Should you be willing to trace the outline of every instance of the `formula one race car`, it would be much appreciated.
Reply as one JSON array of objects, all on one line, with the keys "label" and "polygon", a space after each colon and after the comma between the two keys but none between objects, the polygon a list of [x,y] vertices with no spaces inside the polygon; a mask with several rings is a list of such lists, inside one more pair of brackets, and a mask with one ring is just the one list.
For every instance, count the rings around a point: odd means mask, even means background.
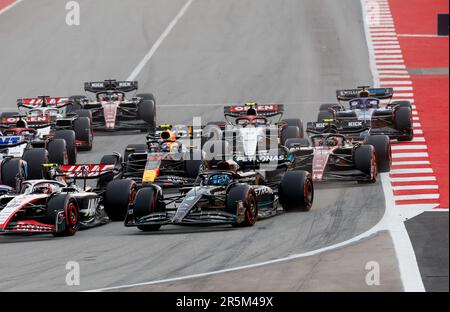
[{"label": "formula one race car", "polygon": [[[0,197],[0,233],[51,233],[56,236],[70,236],[75,234],[78,229],[93,227],[108,222],[108,212],[114,213],[116,209],[120,209],[121,201],[109,206],[105,193],[106,183],[115,177],[115,165],[92,164],[86,165],[65,165],[59,166],[52,164],[46,164],[54,179],[48,180],[31,180],[23,182],[19,193],[8,192]],[[121,194],[125,196],[122,200],[127,207],[129,198],[135,190],[123,188]],[[99,179],[96,189],[86,186],[86,179]],[[76,182],[81,180],[84,184],[82,188]]]},{"label": "formula one race car", "polygon": [[240,172],[235,162],[225,161],[218,164],[217,169],[210,171],[201,172],[195,184],[180,189],[181,194],[165,196],[161,187],[154,185],[149,185],[139,190],[133,202],[130,206],[125,221],[125,226],[131,227],[135,226],[144,231],[154,231],[166,224],[189,225],[200,225],[204,226],[230,224],[234,226],[252,226],[258,218],[270,217],[278,213],[281,207],[285,210],[309,210],[313,204],[314,192],[313,185],[309,173],[302,171],[288,171],[278,185],[267,185],[261,175],[255,171]]},{"label": "formula one race car", "polygon": [[176,187],[180,187],[187,183],[192,183],[197,176],[202,163],[201,158],[195,160],[193,156],[193,147],[189,145],[185,145],[180,139],[189,135],[187,132],[181,133],[178,128],[171,125],[161,125],[156,130],[155,135],[148,134],[146,144],[132,144],[127,146],[124,155],[123,177],[132,179],[138,183],[138,185],[149,183],[155,183],[165,188]]},{"label": "formula one race car", "polygon": [[95,94],[95,99],[90,99],[89,97],[80,95],[69,97],[74,104],[74,109],[86,109],[92,112],[94,130],[139,130],[143,132],[147,132],[152,131],[155,126],[156,112],[156,103],[153,94],[138,94],[130,99],[126,99],[126,93],[138,90],[138,81],[126,81],[106,80],[102,82],[86,82],[84,87],[86,92],[90,92]]},{"label": "formula one race car", "polygon": [[[358,132],[359,133],[366,131],[369,135],[387,135],[392,139],[396,139],[399,141],[409,141],[413,139],[412,107],[409,101],[393,101],[388,103],[385,107],[381,107],[381,100],[385,99],[391,100],[394,92],[392,88],[371,88],[364,86],[356,89],[344,90],[337,90],[337,97],[339,104],[321,104],[317,120],[319,122],[330,120],[347,122],[344,128],[349,125],[351,132],[341,132],[350,134]],[[340,102],[346,100],[349,104],[348,110]]]},{"label": "formula one race car", "polygon": [[389,137],[381,135],[368,136],[363,142],[359,141],[354,141],[344,135],[335,133],[324,133],[320,134],[315,134],[310,137],[310,141],[306,139],[292,139],[287,142],[288,148],[296,154],[295,163],[295,167],[304,170],[312,172],[312,181],[339,180],[366,182],[375,182],[379,172],[389,172],[391,165],[391,147]]}]

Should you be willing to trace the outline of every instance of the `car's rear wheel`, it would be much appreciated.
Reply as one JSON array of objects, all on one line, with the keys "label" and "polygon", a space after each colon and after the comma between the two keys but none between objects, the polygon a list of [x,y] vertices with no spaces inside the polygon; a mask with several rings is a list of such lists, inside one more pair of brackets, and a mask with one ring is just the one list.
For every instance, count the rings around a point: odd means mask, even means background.
[{"label": "car's rear wheel", "polygon": [[147,145],[143,144],[129,144],[125,149],[123,157],[123,161],[126,162],[128,161],[129,155],[133,154],[134,153],[146,153],[147,151]]},{"label": "car's rear wheel", "polygon": [[333,112],[329,111],[321,111],[318,113],[317,122],[323,122],[324,120],[335,119],[335,114]]},{"label": "car's rear wheel", "polygon": [[31,148],[33,149],[26,150],[23,155],[22,159],[27,163],[27,179],[30,180],[42,179],[46,178],[46,174],[44,169],[42,165],[49,163],[48,158],[48,151],[44,148]]},{"label": "car's rear wheel", "polygon": [[49,162],[61,165],[69,163],[68,162],[68,155],[66,145],[66,141],[63,139],[54,139],[48,143],[47,148],[48,152]]},{"label": "car's rear wheel", "polygon": [[301,138],[300,131],[300,129],[296,126],[289,126],[281,130],[281,136],[280,141],[281,145],[285,146],[285,144],[288,139],[295,138]]},{"label": "car's rear wheel", "polygon": [[319,111],[329,111],[330,109],[334,109],[334,108],[339,105],[337,104],[330,104],[326,103],[328,104],[321,104],[319,108]]},{"label": "car's rear wheel", "polygon": [[[240,227],[249,226],[253,226],[256,221],[258,214],[258,208],[256,195],[254,191],[248,185],[244,184],[237,184],[229,189],[226,199],[226,210],[231,213],[236,215],[236,220],[233,226]],[[242,203],[242,207],[238,206]]]},{"label": "car's rear wheel", "polygon": [[413,131],[412,112],[410,108],[406,107],[400,107],[394,111],[394,123],[397,130],[408,133],[406,134],[408,135],[398,138],[399,141],[411,141],[413,138]]},{"label": "car's rear wheel", "polygon": [[360,171],[369,176],[369,179],[365,181],[357,181],[361,183],[364,182],[375,183],[378,173],[377,165],[375,148],[371,145],[361,145],[355,149],[354,154],[354,161],[356,169]]},{"label": "car's rear wheel", "polygon": [[84,95],[75,95],[69,97],[69,101],[73,103],[72,104],[71,106],[68,106],[67,113],[74,113],[78,110],[81,110],[82,108],[81,102],[83,99],[87,99],[88,98]]},{"label": "car's rear wheel", "polygon": [[309,173],[305,171],[298,170],[294,171],[289,171],[285,173],[283,177],[279,186],[279,192],[280,202],[283,208],[287,211],[299,210],[304,211],[309,211],[312,206],[314,198],[314,189],[312,180]]},{"label": "car's rear wheel", "polygon": [[64,139],[66,142],[66,146],[68,157],[68,161],[70,165],[76,164],[77,160],[77,155],[76,138],[75,131],[71,130],[59,130],[55,132],[54,139]]},{"label": "car's rear wheel", "polygon": [[1,183],[5,185],[9,186],[16,189],[17,182],[26,178],[26,174],[23,162],[20,158],[9,158],[4,160],[0,171],[1,173]]},{"label": "car's rear wheel", "polygon": [[153,94],[138,94],[137,96],[142,98],[141,102],[138,105],[138,115],[139,119],[143,120],[149,124],[149,129],[147,130],[155,129],[156,127],[156,102],[155,98]]},{"label": "car's rear wheel", "polygon": [[81,150],[88,150],[86,151],[92,150],[93,144],[93,130],[92,126],[91,121],[88,117],[80,117],[74,121],[74,128],[76,139],[76,140],[81,141],[86,143],[87,144],[79,148]]},{"label": "car's rear wheel", "polygon": [[297,127],[299,128],[299,132],[300,138],[304,138],[304,129],[302,120],[301,120],[297,118],[290,118],[288,119],[284,119],[283,121],[289,126]]},{"label": "car's rear wheel", "polygon": [[285,145],[287,148],[291,148],[296,146],[303,147],[309,147],[310,145],[310,143],[308,139],[304,138],[291,138],[286,140]]},{"label": "car's rear wheel", "polygon": [[[105,165],[113,165],[118,169],[120,169],[120,165],[121,159],[116,155],[104,155],[101,159],[100,164]],[[114,172],[108,172],[100,177],[97,182],[97,186],[100,188],[105,188],[109,182],[113,181],[115,174]]]},{"label": "car's rear wheel", "polygon": [[133,202],[137,192],[137,188],[136,184],[133,180],[125,179],[123,180],[117,180],[109,182],[106,188],[104,200],[105,206],[105,210],[112,221],[124,221],[129,205]]}]

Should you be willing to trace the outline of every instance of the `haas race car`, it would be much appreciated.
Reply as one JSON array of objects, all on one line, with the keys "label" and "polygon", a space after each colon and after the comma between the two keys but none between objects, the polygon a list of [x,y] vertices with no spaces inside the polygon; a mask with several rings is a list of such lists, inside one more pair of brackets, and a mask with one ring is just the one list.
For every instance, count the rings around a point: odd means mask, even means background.
[{"label": "haas race car", "polygon": [[155,231],[165,224],[208,226],[230,224],[237,227],[246,226],[252,226],[258,218],[265,218],[275,215],[282,209],[287,211],[296,210],[309,210],[313,203],[314,191],[313,186],[309,173],[302,171],[290,171],[286,173],[280,183],[274,187],[266,184],[263,177],[256,171],[239,172],[238,164],[233,161],[221,161],[215,169],[201,172],[193,185],[187,185],[179,189],[180,194],[164,195],[161,186],[150,184],[139,190],[133,202],[129,207],[124,226],[135,227],[143,231]]},{"label": "haas race car", "polygon": [[148,132],[153,130],[155,126],[156,112],[156,103],[153,94],[138,94],[131,98],[126,98],[126,93],[137,91],[138,85],[138,81],[126,81],[106,80],[102,82],[86,82],[84,86],[85,91],[95,94],[93,99],[82,95],[71,96],[70,99],[74,104],[75,109],[82,109],[89,110],[92,115],[94,129],[103,131],[120,130],[139,130],[143,132]]},{"label": "haas race car", "polygon": [[[371,88],[364,86],[356,89],[342,90],[337,90],[337,98],[340,104],[321,104],[317,122],[333,121],[339,125],[341,134],[358,135],[362,133],[365,135],[387,135],[392,139],[396,139],[399,141],[411,141],[413,137],[412,106],[409,101],[393,101],[382,107],[381,100],[391,100],[394,92],[393,88]],[[341,101],[347,101],[350,108],[345,108]]]},{"label": "haas race car", "polygon": [[[4,191],[0,198],[0,233],[51,233],[56,236],[70,236],[75,234],[78,229],[87,228],[103,224],[109,221],[108,216],[114,218],[127,208],[136,191],[130,187],[126,188],[127,184],[122,184],[121,197],[115,196],[113,203],[108,196],[107,183],[116,177],[116,165],[112,164],[66,165],[59,166],[47,163],[46,167],[50,167],[52,180],[31,180],[23,182],[19,193]],[[98,179],[96,188],[86,186],[86,179]],[[83,187],[77,185],[76,181],[82,181]],[[119,218],[124,219],[124,214]]]}]

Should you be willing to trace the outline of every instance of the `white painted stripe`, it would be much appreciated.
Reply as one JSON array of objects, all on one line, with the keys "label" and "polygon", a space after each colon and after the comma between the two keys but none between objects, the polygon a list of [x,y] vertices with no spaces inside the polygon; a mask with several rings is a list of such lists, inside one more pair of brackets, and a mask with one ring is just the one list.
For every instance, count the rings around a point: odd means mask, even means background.
[{"label": "white painted stripe", "polygon": [[395,144],[393,145],[392,146],[392,150],[394,151],[403,150],[425,150],[427,149],[427,145],[418,145],[414,144],[400,145]]},{"label": "white painted stripe", "polygon": [[379,65],[378,68],[381,69],[402,69],[407,67],[404,65]]},{"label": "white painted stripe", "polygon": [[390,49],[399,49],[401,48],[400,45],[384,45],[382,46],[377,46],[377,48]]},{"label": "white painted stripe", "polygon": [[402,78],[407,79],[412,77],[408,75],[398,75],[386,74],[382,74],[381,76],[380,74],[380,78]]},{"label": "white painted stripe", "polygon": [[394,194],[394,198],[396,201],[403,200],[412,200],[431,199],[437,199],[440,197],[439,194],[419,194],[415,195],[401,195],[395,196]]},{"label": "white painted stripe", "polygon": [[395,37],[390,36],[392,37],[378,37],[371,39],[375,42],[388,41],[395,40],[397,39],[396,35]]},{"label": "white painted stripe", "polygon": [[415,134],[423,134],[423,130],[419,129],[414,129],[413,132]]},{"label": "white painted stripe", "polygon": [[401,54],[402,52],[401,50],[397,49],[391,49],[393,50],[386,49],[388,50],[381,48],[376,48],[375,50],[375,54]]},{"label": "white painted stripe", "polygon": [[405,169],[391,169],[390,174],[412,174],[429,173],[433,173],[433,169],[431,168],[409,168]]},{"label": "white painted stripe", "polygon": [[412,85],[412,81],[411,81],[404,80],[388,81],[385,80],[380,83],[383,85]]},{"label": "white painted stripe", "polygon": [[24,0],[16,0],[16,1],[7,6],[0,10],[0,15],[6,12],[11,9],[15,6],[23,1]]},{"label": "white painted stripe", "polygon": [[391,182],[417,182],[432,181],[436,181],[436,177],[432,176],[425,176],[423,177],[392,177],[390,178]]},{"label": "white painted stripe", "polygon": [[135,80],[138,75],[150,60],[161,44],[178,22],[184,15],[194,0],[188,0],[181,9],[175,17],[170,23],[151,48],[141,61],[131,73],[127,80]]},{"label": "white painted stripe", "polygon": [[448,38],[448,36],[440,36],[432,34],[398,34],[398,37],[417,37],[434,38],[439,38],[441,37]]},{"label": "white painted stripe", "polygon": [[412,93],[394,93],[393,98],[395,98],[395,100],[399,100],[399,98],[407,98],[414,97],[414,94]]},{"label": "white painted stripe", "polygon": [[417,116],[413,116],[412,120],[413,119],[414,121],[418,121],[421,119]]},{"label": "white painted stripe", "polygon": [[407,87],[395,86],[393,87],[394,91],[412,91],[413,89],[413,87]]},{"label": "white painted stripe", "polygon": [[398,45],[399,43],[399,41],[395,40],[391,41],[383,40],[385,41],[377,41],[373,43],[374,47],[377,47],[387,45],[393,45],[391,44]]},{"label": "white painted stripe", "polygon": [[421,124],[419,123],[413,123],[413,127],[417,128],[421,128]]},{"label": "white painted stripe", "polygon": [[418,112],[415,110],[413,110],[412,113],[412,115],[418,115]]},{"label": "white painted stripe", "polygon": [[394,36],[397,34],[394,32],[372,32],[371,36],[375,38],[380,36],[382,37],[385,36]]},{"label": "white painted stripe", "polygon": [[425,142],[425,138],[423,137],[414,137],[412,141],[413,142]]},{"label": "white painted stripe", "polygon": [[382,74],[409,74],[409,72],[405,70],[380,70],[379,73]]},{"label": "white painted stripe", "polygon": [[431,162],[427,160],[423,160],[421,161],[399,161],[397,162],[393,161],[392,164],[394,166],[413,165],[429,165],[430,163]]},{"label": "white painted stripe", "polygon": [[381,60],[377,59],[376,62],[378,64],[385,64],[383,65],[390,64],[404,64],[404,63],[403,59],[393,59]]},{"label": "white painted stripe", "polygon": [[439,186],[437,185],[404,185],[400,186],[393,186],[393,190],[397,191],[404,190],[424,190],[435,189],[439,189]]},{"label": "white painted stripe", "polygon": [[388,26],[383,27],[378,26],[374,26],[370,27],[370,33],[385,32],[395,32],[395,28]]}]

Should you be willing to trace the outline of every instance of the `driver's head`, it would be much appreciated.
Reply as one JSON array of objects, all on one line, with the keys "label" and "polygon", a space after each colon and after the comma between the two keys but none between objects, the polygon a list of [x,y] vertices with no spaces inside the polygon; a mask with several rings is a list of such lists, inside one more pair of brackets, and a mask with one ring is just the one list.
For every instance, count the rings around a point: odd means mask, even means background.
[{"label": "driver's head", "polygon": [[338,144],[338,139],[335,137],[330,137],[326,139],[326,145],[329,146],[337,146]]},{"label": "driver's head", "polygon": [[49,194],[53,193],[53,189],[51,185],[52,184],[46,183],[42,183],[44,184],[37,185],[34,190],[34,193],[43,194]]},{"label": "driver's head", "polygon": [[208,184],[214,186],[227,186],[230,182],[230,176],[228,175],[214,174],[216,175],[212,175],[209,179]]},{"label": "driver's head", "polygon": [[367,98],[371,95],[370,94],[367,90],[363,90],[359,92],[359,97],[363,98]]}]

